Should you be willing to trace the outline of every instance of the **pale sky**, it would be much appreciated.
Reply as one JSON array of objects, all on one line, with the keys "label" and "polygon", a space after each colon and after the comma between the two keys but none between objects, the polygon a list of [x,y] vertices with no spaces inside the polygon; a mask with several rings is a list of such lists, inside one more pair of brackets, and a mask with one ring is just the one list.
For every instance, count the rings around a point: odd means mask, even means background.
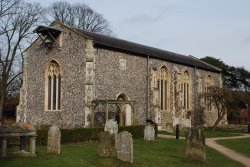
[{"label": "pale sky", "polygon": [[[130,41],[186,55],[192,55],[198,58],[209,56],[219,58],[227,64],[235,66],[243,66],[250,71],[250,0],[83,0],[65,0],[71,3],[78,2],[83,2],[102,15],[110,22],[111,28],[117,38],[119,38]],[[45,7],[49,6],[54,0],[24,0],[27,2],[39,2]]]}]

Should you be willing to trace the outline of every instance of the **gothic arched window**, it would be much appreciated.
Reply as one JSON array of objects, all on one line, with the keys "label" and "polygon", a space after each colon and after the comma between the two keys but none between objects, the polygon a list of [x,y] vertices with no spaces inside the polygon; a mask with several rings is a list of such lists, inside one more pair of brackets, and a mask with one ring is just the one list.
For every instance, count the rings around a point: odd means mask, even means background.
[{"label": "gothic arched window", "polygon": [[169,76],[167,68],[164,65],[160,70],[158,74],[158,80],[159,96],[159,100],[160,110],[166,110],[170,107],[168,105],[169,93],[169,82],[170,84],[168,77],[169,79],[168,74]]},{"label": "gothic arched window", "polygon": [[61,78],[60,67],[58,63],[56,61],[52,60],[50,63],[46,73],[45,93],[45,109],[48,111],[56,111],[61,110]]},{"label": "gothic arched window", "polygon": [[206,78],[205,83],[205,94],[208,96],[205,97],[205,101],[206,109],[207,111],[211,111],[212,106],[211,103],[211,97],[209,97],[210,95],[209,94],[211,93],[211,89],[212,83],[211,77],[209,74]]},{"label": "gothic arched window", "polygon": [[182,105],[184,108],[185,109],[190,109],[190,97],[189,99],[190,95],[190,77],[188,71],[185,71],[182,78],[181,88],[182,94]]}]

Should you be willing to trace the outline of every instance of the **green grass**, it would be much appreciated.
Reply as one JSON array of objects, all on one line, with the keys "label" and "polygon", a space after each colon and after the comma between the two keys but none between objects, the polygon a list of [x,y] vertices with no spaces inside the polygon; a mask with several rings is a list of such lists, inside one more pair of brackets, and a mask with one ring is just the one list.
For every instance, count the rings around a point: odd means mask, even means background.
[{"label": "green grass", "polygon": [[217,143],[229,148],[230,148],[245,155],[250,157],[250,146],[249,148],[250,142],[250,138],[243,138],[241,139],[234,139],[218,140],[216,141]]},{"label": "green grass", "polygon": [[206,138],[210,138],[221,137],[227,137],[238,136],[242,133],[246,133],[245,131],[241,130],[229,130],[221,129],[217,129],[214,131],[213,131],[210,129],[205,129],[204,134]]},{"label": "green grass", "polygon": [[[241,130],[231,130],[217,129],[214,131],[213,131],[210,129],[205,129],[204,132],[205,137],[208,138],[223,137],[227,137],[238,136],[242,133],[246,133],[245,131]],[[158,131],[158,134],[164,134],[171,135],[175,135],[175,131],[174,133],[171,133],[163,131]],[[186,133],[186,131],[180,131],[180,136],[185,137]]]},{"label": "green grass", "polygon": [[97,158],[96,153],[98,144],[93,142],[80,143],[68,144],[62,145],[62,153],[60,156],[56,155],[50,155],[46,153],[46,146],[37,146],[37,158],[8,158],[0,159],[0,166],[3,167],[70,167],[99,167],[106,166],[108,167],[119,166],[152,167],[162,167],[160,166],[169,167],[214,167],[218,166],[223,167],[238,167],[243,166],[239,163],[234,161],[227,158],[221,154],[212,149],[208,148],[206,149],[207,162],[205,163],[194,161],[187,160],[185,157],[185,140],[165,139],[158,138],[153,142],[144,141],[141,139],[134,139],[134,164],[132,165],[127,162],[123,162],[115,158]]}]

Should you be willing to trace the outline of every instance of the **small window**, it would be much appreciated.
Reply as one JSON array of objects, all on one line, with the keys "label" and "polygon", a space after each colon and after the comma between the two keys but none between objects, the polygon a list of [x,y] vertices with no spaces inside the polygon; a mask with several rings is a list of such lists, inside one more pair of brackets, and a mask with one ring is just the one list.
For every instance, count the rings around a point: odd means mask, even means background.
[{"label": "small window", "polygon": [[126,70],[126,60],[122,59],[120,59],[119,62],[119,68],[122,70]]}]

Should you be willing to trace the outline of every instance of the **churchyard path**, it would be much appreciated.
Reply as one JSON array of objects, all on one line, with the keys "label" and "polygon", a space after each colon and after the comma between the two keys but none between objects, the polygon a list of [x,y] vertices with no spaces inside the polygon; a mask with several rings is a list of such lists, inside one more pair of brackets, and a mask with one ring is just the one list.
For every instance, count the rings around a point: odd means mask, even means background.
[{"label": "churchyard path", "polygon": [[[216,143],[216,140],[233,139],[246,138],[250,138],[250,134],[243,134],[239,136],[230,137],[226,137],[210,138],[206,138],[206,145],[214,149],[228,157],[234,160],[238,161],[247,167],[250,167],[250,157],[248,157],[231,149],[225,147]],[[175,136],[159,134],[156,136],[163,138],[175,138]],[[184,137],[180,137],[180,139],[185,139]]]},{"label": "churchyard path", "polygon": [[206,138],[206,145],[214,149],[232,159],[238,161],[247,167],[250,167],[250,158],[244,155],[233,150],[223,146],[216,143],[216,140],[233,139],[246,138],[250,138],[250,134],[242,134],[241,136],[227,137],[210,138]]}]

